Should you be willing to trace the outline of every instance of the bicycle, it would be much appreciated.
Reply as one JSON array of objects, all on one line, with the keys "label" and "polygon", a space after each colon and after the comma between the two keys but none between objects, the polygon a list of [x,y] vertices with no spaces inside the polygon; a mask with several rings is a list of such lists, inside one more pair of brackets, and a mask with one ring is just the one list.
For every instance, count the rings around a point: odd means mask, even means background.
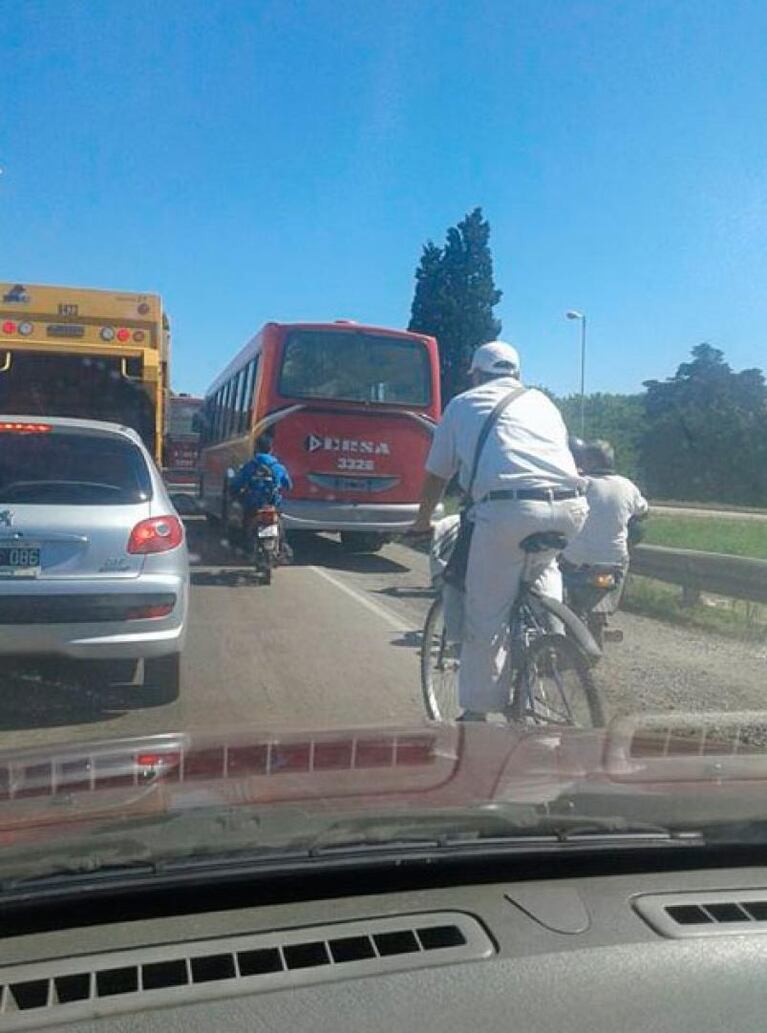
[{"label": "bicycle", "polygon": [[[533,556],[545,552],[561,552],[567,540],[559,533],[541,532],[529,536],[520,544],[526,555],[518,594],[509,614],[505,678],[509,687],[509,702],[503,713],[510,723],[521,724],[597,727],[605,724],[603,705],[591,670],[602,654],[588,629],[578,617],[562,603],[537,591],[533,585],[538,572],[534,570]],[[449,640],[445,626],[441,592],[430,607],[423,630],[421,657],[421,679],[424,702],[429,717],[437,721],[454,721],[459,712],[457,685],[460,662],[460,643]]]}]

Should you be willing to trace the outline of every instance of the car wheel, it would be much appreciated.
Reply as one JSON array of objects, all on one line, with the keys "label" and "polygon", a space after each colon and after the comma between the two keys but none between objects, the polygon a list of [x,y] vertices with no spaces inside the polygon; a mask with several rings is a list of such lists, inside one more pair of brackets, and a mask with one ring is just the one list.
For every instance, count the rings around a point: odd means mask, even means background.
[{"label": "car wheel", "polygon": [[162,657],[146,659],[144,663],[144,689],[147,696],[154,703],[170,703],[177,699],[180,691],[180,653]]}]

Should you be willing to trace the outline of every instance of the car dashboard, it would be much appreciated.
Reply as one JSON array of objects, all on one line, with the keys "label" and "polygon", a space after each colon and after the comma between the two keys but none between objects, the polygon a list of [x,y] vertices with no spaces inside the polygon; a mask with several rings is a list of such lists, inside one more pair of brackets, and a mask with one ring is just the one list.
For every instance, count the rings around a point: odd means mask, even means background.
[{"label": "car dashboard", "polygon": [[767,868],[751,867],[522,879],[375,892],[369,876],[367,890],[353,895],[268,903],[264,894],[245,891],[235,907],[212,908],[199,888],[200,910],[138,918],[117,907],[81,926],[74,917],[65,928],[34,930],[34,923],[6,922],[2,946],[0,1030],[59,1028],[116,1033],[129,1030],[239,1031],[310,1030],[314,1033],[497,1030],[531,1031],[700,1030],[753,1030],[762,1028],[767,1000]]}]

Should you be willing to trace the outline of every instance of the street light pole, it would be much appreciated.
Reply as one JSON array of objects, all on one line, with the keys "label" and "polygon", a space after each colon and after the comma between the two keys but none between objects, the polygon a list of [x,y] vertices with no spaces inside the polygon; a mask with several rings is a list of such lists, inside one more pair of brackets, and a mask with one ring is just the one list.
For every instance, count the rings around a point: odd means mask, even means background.
[{"label": "street light pole", "polygon": [[580,321],[581,327],[581,352],[580,375],[580,435],[583,439],[585,431],[585,379],[586,347],[587,319],[585,314],[575,310],[568,310],[566,313],[566,318]]}]

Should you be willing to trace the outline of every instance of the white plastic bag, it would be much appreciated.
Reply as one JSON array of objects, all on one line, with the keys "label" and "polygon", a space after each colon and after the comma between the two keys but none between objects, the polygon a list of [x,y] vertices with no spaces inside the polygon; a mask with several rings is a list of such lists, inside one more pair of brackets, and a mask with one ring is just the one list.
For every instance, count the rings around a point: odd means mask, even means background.
[{"label": "white plastic bag", "polygon": [[436,589],[441,589],[443,576],[453,550],[459,532],[460,518],[457,514],[443,518],[433,525],[433,534],[430,552],[430,571],[432,586]]},{"label": "white plastic bag", "polygon": [[460,641],[462,637],[464,610],[464,592],[452,585],[444,584],[443,576],[457,539],[460,523],[460,516],[454,515],[435,522],[430,553],[430,573],[433,587],[441,593],[445,626],[449,641]]}]

